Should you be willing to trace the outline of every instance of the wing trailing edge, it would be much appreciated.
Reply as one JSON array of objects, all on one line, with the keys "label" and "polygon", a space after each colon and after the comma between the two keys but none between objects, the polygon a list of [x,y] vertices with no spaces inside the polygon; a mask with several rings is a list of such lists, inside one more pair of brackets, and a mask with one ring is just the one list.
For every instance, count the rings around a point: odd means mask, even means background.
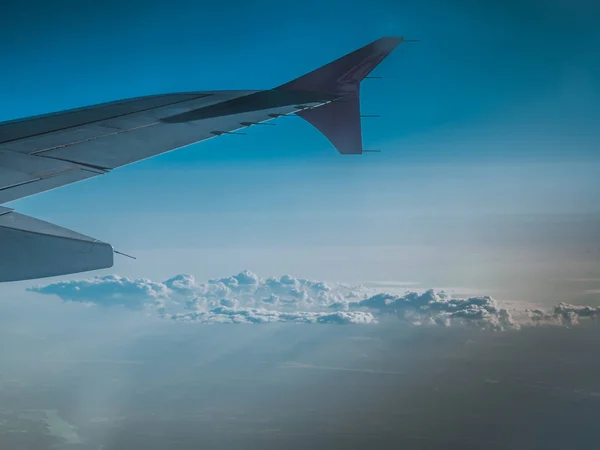
[{"label": "wing trailing edge", "polygon": [[337,99],[320,107],[303,109],[296,114],[310,123],[326,136],[341,154],[363,154],[360,112],[360,83],[378,65],[405,39],[401,37],[384,37],[288,83],[279,86],[276,90],[307,91],[319,92],[334,95]]}]

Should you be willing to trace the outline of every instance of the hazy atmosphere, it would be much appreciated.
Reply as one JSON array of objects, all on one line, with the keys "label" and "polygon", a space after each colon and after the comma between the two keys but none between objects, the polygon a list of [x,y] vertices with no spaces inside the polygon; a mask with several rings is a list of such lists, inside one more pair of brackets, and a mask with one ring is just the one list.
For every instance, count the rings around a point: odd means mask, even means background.
[{"label": "hazy atmosphere", "polygon": [[116,255],[114,268],[82,274],[0,284],[0,400],[0,449],[14,450],[227,449],[231,448],[596,449],[600,444],[596,428],[600,414],[600,205],[600,32],[596,24],[600,6],[594,0],[407,2],[377,0],[352,7],[338,0],[289,4],[267,0],[256,2],[129,1],[81,2],[62,0],[50,3],[27,1],[0,5],[3,69],[0,73],[0,122],[142,95],[204,90],[271,89],[385,35],[421,40],[399,46],[361,85],[361,113],[380,117],[362,119],[364,147],[382,152],[341,157],[324,136],[299,117],[281,117],[270,127],[251,127],[245,136],[222,136],[114,170],[109,174],[3,205],[104,241],[137,259]]}]

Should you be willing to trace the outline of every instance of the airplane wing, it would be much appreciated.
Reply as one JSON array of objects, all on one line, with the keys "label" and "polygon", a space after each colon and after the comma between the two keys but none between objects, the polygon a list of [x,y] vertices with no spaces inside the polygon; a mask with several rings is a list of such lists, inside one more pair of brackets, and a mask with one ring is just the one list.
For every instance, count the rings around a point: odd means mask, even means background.
[{"label": "airplane wing", "polygon": [[[359,97],[359,84],[404,38],[389,37],[380,39],[308,74],[274,89],[261,91],[234,91],[190,92],[148,96],[118,101],[18,120],[0,123],[0,205],[31,195],[107,173],[122,166],[205,140],[266,122],[284,115],[297,114],[319,129],[342,154],[362,154]],[[51,276],[110,267],[113,263],[112,247],[108,244],[45,222],[18,214],[7,208],[0,207],[0,281],[10,281]]]}]

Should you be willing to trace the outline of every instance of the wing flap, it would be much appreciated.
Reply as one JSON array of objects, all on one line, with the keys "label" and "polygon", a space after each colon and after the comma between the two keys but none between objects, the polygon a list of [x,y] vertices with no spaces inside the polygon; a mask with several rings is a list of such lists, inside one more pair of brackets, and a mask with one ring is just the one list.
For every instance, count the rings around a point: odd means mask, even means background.
[{"label": "wing flap", "polygon": [[225,101],[236,96],[242,96],[255,91],[223,91],[219,92],[169,94],[161,96],[152,96],[98,105],[78,110],[73,110],[0,124],[0,149],[32,154],[119,133],[132,130],[157,123],[162,118]]},{"label": "wing flap", "polygon": [[[112,128],[100,129],[101,124],[95,123],[68,130],[58,131],[0,145],[0,167],[6,171],[6,181],[0,176],[0,204],[52,189],[102,174],[112,169],[246,127],[251,123],[262,122],[297,111],[296,103],[307,98],[294,96],[283,102],[286,106],[274,106],[270,103],[264,103],[262,98],[254,98],[246,91],[223,91],[210,96],[210,101],[194,101],[175,107],[167,107],[111,119]],[[244,112],[235,115],[221,110],[217,116],[210,107],[216,99],[225,99],[236,95],[250,98],[251,103]],[[182,113],[204,114],[202,109],[208,109],[209,117],[204,119],[184,116],[185,121],[178,121]],[[75,133],[81,133],[86,139],[74,139]],[[172,117],[176,117],[177,121],[168,121]],[[156,117],[168,119],[162,121]]]},{"label": "wing flap", "polygon": [[291,105],[279,106],[269,108],[270,105],[259,105],[256,110],[235,114],[229,114],[200,119],[192,117],[181,121],[161,121],[132,129],[118,132],[92,139],[38,152],[37,155],[97,167],[113,169],[160,154],[246,127],[246,123],[262,122],[273,118],[273,116],[288,114],[297,111],[296,102],[290,101]]},{"label": "wing flap", "polygon": [[19,198],[56,187],[74,181],[105,173],[104,171],[94,169],[68,162],[4,150],[0,150],[0,204]]},{"label": "wing flap", "polygon": [[25,197],[57,188],[62,186],[80,181],[100,175],[102,173],[94,170],[77,169],[55,175],[50,177],[34,180],[16,185],[0,188],[0,204],[7,203]]}]

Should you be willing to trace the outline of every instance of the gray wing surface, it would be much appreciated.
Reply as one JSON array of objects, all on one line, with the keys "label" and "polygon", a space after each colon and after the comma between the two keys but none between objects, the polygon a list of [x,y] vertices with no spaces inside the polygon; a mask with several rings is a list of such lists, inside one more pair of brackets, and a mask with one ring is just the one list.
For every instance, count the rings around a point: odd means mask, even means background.
[{"label": "gray wing surface", "polygon": [[[360,117],[359,84],[404,38],[388,37],[374,42],[288,83],[270,90],[191,92],[146,96],[0,123],[0,205],[25,197],[106,173],[128,164],[286,115],[295,114],[309,122],[323,133],[341,154],[359,154],[363,153]],[[113,249],[108,243],[20,214],[8,208],[0,206],[0,282],[46,277],[111,267],[113,263]]]},{"label": "gray wing surface", "polygon": [[[113,169],[247,126],[243,124],[263,122],[275,118],[271,115],[288,114],[297,110],[294,105],[274,106],[270,104],[252,105],[264,91],[222,91],[216,92],[171,94],[138,98],[0,124],[0,204],[109,172]],[[173,122],[168,119],[199,111],[208,117],[202,119]],[[217,111],[209,107],[238,100],[228,111],[226,106]]]}]

